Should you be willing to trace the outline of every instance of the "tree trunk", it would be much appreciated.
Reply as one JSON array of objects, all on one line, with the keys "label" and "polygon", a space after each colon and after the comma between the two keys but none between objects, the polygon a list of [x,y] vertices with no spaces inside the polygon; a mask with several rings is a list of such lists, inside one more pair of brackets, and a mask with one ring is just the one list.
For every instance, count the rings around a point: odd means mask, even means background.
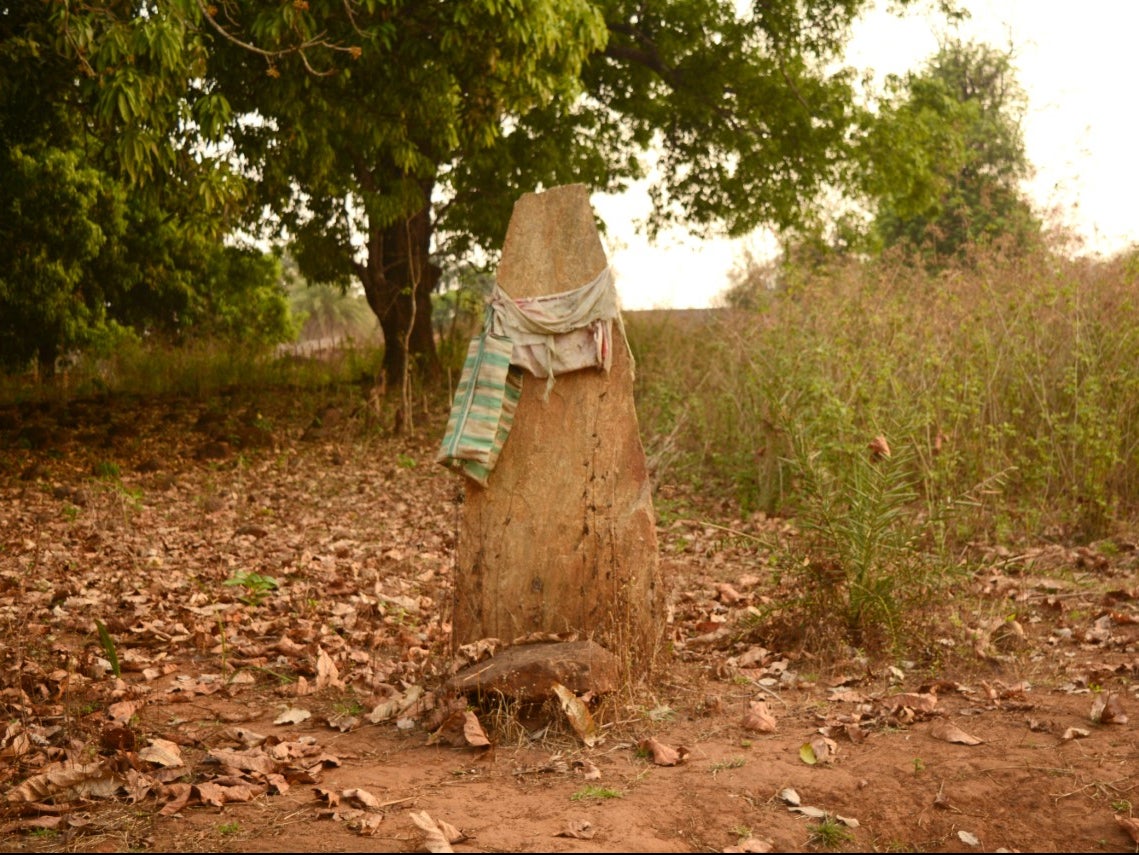
[{"label": "tree trunk", "polygon": [[374,229],[369,237],[367,261],[359,271],[368,304],[379,319],[384,339],[383,375],[386,389],[401,389],[409,353],[412,358],[411,369],[423,380],[433,380],[439,376],[440,368],[433,332],[431,295],[440,280],[441,270],[428,259],[432,230],[429,204],[409,218],[383,229]]}]

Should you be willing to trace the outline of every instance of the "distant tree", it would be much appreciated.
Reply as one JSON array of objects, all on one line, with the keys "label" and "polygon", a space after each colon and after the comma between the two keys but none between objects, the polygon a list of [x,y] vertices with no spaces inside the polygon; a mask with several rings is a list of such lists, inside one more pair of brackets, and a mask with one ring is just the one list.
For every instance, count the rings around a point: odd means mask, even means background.
[{"label": "distant tree", "polygon": [[294,259],[286,254],[283,260],[283,279],[293,316],[300,328],[300,340],[327,339],[342,337],[362,338],[375,332],[376,318],[361,294],[343,290],[338,286],[321,283],[314,284],[309,282],[301,275]]},{"label": "distant tree", "polygon": [[905,244],[934,263],[950,258],[963,258],[970,248],[1002,240],[1021,251],[1039,241],[1042,226],[1019,185],[1031,172],[1020,125],[1028,99],[1016,79],[1011,53],[973,42],[950,41],[921,70],[890,80],[889,89],[867,131],[856,162],[860,168],[859,183],[874,212],[866,244],[872,251]]}]

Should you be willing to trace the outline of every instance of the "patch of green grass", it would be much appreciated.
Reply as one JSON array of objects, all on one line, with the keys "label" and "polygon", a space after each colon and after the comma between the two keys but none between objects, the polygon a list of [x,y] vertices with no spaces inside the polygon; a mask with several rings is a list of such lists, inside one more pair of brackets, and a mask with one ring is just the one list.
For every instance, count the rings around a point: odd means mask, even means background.
[{"label": "patch of green grass", "polygon": [[735,836],[740,840],[744,840],[753,836],[752,827],[741,824],[733,827],[729,831],[729,833]]},{"label": "patch of green grass", "polygon": [[734,757],[727,760],[716,762],[710,767],[710,771],[713,776],[724,770],[740,768],[746,764],[746,759],[742,757]]},{"label": "patch of green grass", "polygon": [[625,797],[622,791],[613,788],[595,785],[589,785],[573,793],[570,798],[574,801],[605,800]]},{"label": "patch of green grass", "polygon": [[849,842],[853,839],[848,829],[840,821],[828,815],[811,827],[808,837],[808,844],[814,846],[825,849],[832,849]]},{"label": "patch of green grass", "polygon": [[279,686],[284,686],[291,685],[297,682],[297,675],[280,670],[276,670],[263,666],[254,666],[249,669],[256,672],[267,674],[276,680]]},{"label": "patch of green grass", "polygon": [[95,620],[99,641],[104,653],[110,664],[112,673],[117,678],[121,676],[121,668],[115,643],[112,637],[103,622],[97,619]]},{"label": "patch of green grass", "polygon": [[[1124,319],[1138,306],[1134,285],[1138,266],[1133,255],[1091,266],[1059,261],[1049,253],[1010,259],[979,248],[968,265],[933,275],[896,257],[784,271],[780,287],[771,288],[770,270],[741,270],[763,295],[755,306],[701,317],[699,335],[678,312],[627,318],[628,337],[639,367],[635,391],[644,444],[657,479],[671,488],[654,503],[669,534],[661,549],[683,551],[687,544],[668,525],[700,513],[682,508],[686,495],[733,497],[741,517],[755,511],[795,520],[801,545],[756,561],[771,567],[810,603],[784,599],[767,638],[789,626],[815,649],[907,647],[912,653],[929,647],[928,605],[956,580],[965,546],[972,541],[1007,543],[1050,529],[1078,543],[1091,543],[1109,560],[1120,547],[1105,539],[1139,502],[1139,421],[1132,416],[1139,408],[1139,337]],[[869,444],[885,436],[891,453],[872,452]],[[835,627],[828,636],[814,626]]]},{"label": "patch of green grass", "polygon": [[259,605],[270,593],[279,587],[279,583],[276,578],[255,572],[239,571],[222,583],[226,586],[231,587],[239,586],[244,588],[246,593],[238,598],[243,603],[253,606]]},{"label": "patch of green grass", "polygon": [[240,830],[240,824],[236,820],[219,825],[218,830],[221,835],[232,835],[237,834]]},{"label": "patch of green grass", "polygon": [[111,461],[104,460],[96,463],[93,468],[93,474],[98,478],[112,480],[120,478],[121,472],[119,465]]},{"label": "patch of green grass", "polygon": [[351,716],[358,715],[364,712],[365,708],[356,697],[349,697],[336,701],[333,705],[333,710],[337,713],[344,716]]}]

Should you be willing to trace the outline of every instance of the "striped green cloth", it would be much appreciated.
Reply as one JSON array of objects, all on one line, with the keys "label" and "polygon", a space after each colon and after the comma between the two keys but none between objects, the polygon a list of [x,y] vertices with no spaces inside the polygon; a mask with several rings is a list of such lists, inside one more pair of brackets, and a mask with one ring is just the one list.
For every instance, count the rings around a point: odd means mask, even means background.
[{"label": "striped green cloth", "polygon": [[522,371],[509,365],[513,346],[511,339],[490,334],[485,328],[483,333],[471,341],[451,410],[445,435],[436,458],[437,462],[465,474],[484,487],[510,431],[522,387]]},{"label": "striped green cloth", "polygon": [[619,304],[611,272],[607,267],[590,282],[567,292],[515,300],[496,285],[489,301],[483,330],[469,347],[442,445],[435,460],[468,476],[484,487],[509,434],[521,392],[524,371],[547,379],[546,397],[554,384],[554,375],[587,368],[610,369],[613,320],[620,322]]}]

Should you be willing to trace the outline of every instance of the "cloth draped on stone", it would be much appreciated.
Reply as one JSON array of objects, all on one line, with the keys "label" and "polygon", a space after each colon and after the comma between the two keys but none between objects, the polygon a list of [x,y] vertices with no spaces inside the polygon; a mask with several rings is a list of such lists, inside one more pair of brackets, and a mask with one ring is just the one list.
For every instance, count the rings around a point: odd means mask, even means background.
[{"label": "cloth draped on stone", "polygon": [[437,462],[463,473],[484,487],[507,438],[522,389],[523,370],[546,380],[545,397],[553,387],[556,375],[591,367],[609,371],[612,359],[613,321],[621,322],[619,305],[610,269],[606,268],[592,281],[576,289],[547,296],[515,299],[496,285],[490,299],[484,329],[470,343]]}]

